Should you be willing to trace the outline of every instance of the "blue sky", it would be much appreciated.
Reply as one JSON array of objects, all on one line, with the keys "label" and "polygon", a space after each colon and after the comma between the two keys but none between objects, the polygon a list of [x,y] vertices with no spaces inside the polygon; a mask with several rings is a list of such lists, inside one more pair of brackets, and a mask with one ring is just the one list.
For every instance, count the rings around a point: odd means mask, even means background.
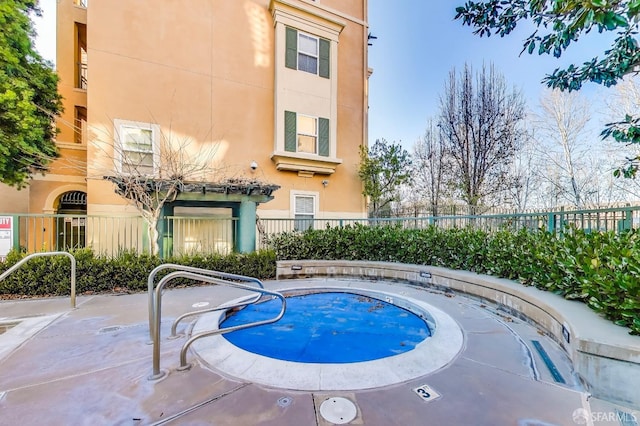
[{"label": "blue sky", "polygon": [[[477,69],[490,62],[505,76],[507,83],[522,91],[529,107],[535,107],[544,86],[540,83],[545,74],[573,62],[580,64],[602,53],[613,38],[595,33],[572,46],[560,60],[547,55],[540,56],[524,54],[520,56],[523,40],[533,31],[533,27],[518,28],[513,34],[503,38],[495,36],[481,38],[473,34],[473,29],[454,19],[456,6],[463,4],[465,0],[369,0],[369,21],[371,33],[378,38],[369,49],[369,66],[375,71],[370,79],[369,143],[379,138],[400,142],[409,149],[424,132],[428,117],[437,115],[440,95],[451,68],[461,69],[466,61]],[[590,98],[595,98],[604,91],[596,85],[589,84],[580,91]]]},{"label": "blue sky", "polygon": [[[594,34],[576,44],[559,60],[554,57],[523,54],[519,56],[523,40],[532,32],[532,28],[520,28],[513,34],[504,38],[497,37],[483,38],[473,35],[471,28],[462,26],[461,21],[453,21],[456,6],[462,4],[465,0],[369,0],[369,21],[371,33],[378,38],[369,49],[369,66],[375,71],[370,79],[369,139],[370,144],[379,138],[400,142],[409,150],[424,131],[428,117],[437,115],[439,97],[450,70],[454,67],[459,70],[466,62],[478,69],[484,63],[493,63],[511,85],[522,91],[530,107],[536,106],[543,87],[541,81],[545,74],[573,62],[581,63],[603,52],[612,38]],[[55,0],[39,0],[45,16],[35,21],[39,35],[36,45],[41,54],[51,61],[55,59]],[[581,92],[592,99],[596,108],[604,90],[594,85],[587,85]]]}]

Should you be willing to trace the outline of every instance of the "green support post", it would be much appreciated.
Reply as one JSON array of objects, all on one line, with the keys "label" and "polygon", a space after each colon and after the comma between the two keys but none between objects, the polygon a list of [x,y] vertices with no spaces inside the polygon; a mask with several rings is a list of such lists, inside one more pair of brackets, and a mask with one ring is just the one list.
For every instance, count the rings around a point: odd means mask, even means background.
[{"label": "green support post", "polygon": [[241,253],[249,253],[255,251],[256,245],[256,210],[257,206],[256,202],[248,200],[240,201],[237,233],[236,238],[236,243],[237,251]]},{"label": "green support post", "polygon": [[547,225],[547,232],[555,232],[556,226],[556,220],[555,215],[554,213],[550,213],[546,216],[548,216]]},{"label": "green support post", "polygon": [[160,258],[165,259],[169,257],[173,254],[173,226],[174,206],[164,204],[160,217],[158,221],[158,236],[159,254]]},{"label": "green support post", "polygon": [[632,214],[632,210],[628,210],[624,211],[624,219],[619,220],[618,223],[618,232],[621,232],[626,230],[630,230],[632,227],[632,222],[633,218]]},{"label": "green support post", "polygon": [[20,249],[20,223],[19,216],[17,215],[13,215],[12,217],[13,225],[12,229],[13,235],[13,240],[12,245],[14,250],[19,251]]}]

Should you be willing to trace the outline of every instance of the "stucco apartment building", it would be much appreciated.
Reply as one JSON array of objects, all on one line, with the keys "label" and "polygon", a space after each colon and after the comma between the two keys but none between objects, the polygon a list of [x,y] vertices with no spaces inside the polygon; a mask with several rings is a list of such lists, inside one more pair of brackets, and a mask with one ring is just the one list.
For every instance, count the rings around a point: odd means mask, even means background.
[{"label": "stucco apartment building", "polygon": [[272,191],[209,193],[205,188],[180,197],[168,206],[164,214],[179,216],[244,216],[244,224],[254,226],[256,214],[261,218],[365,218],[366,208],[357,172],[360,145],[367,142],[368,77],[367,52],[368,33],[367,0],[151,0],[122,1],[100,0],[57,0],[57,68],[65,110],[58,124],[60,131],[57,141],[62,155],[46,176],[34,178],[28,189],[18,192],[4,188],[7,197],[13,200],[2,213],[84,213],[101,216],[135,214],[135,210],[114,191],[114,184],[103,176],[127,174],[133,162],[145,174],[160,179],[168,174],[161,163],[162,154],[172,150],[183,160],[204,165],[191,180],[204,183],[235,182],[257,182],[277,189]]}]

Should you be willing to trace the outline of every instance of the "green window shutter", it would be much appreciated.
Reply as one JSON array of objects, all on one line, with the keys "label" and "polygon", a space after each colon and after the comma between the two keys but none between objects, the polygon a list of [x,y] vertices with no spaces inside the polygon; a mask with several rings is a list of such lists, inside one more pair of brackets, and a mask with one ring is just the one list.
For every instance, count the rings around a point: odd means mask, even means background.
[{"label": "green window shutter", "polygon": [[325,39],[320,38],[319,41],[319,77],[330,78],[330,41]]},{"label": "green window shutter", "polygon": [[296,152],[296,148],[297,144],[296,140],[297,138],[297,126],[296,122],[297,118],[295,112],[285,111],[285,151],[292,152]]},{"label": "green window shutter", "polygon": [[318,121],[318,155],[328,157],[330,149],[329,148],[329,119],[323,118],[319,118]]},{"label": "green window shutter", "polygon": [[288,27],[286,27],[286,45],[285,66],[288,68],[297,69],[297,46],[298,38],[296,30]]}]

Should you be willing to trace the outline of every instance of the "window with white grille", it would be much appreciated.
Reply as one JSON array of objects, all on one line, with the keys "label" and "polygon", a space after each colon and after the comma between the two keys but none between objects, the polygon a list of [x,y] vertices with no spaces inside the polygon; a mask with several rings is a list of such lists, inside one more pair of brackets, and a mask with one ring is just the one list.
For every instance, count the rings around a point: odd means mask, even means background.
[{"label": "window with white grille", "polygon": [[120,173],[131,175],[150,176],[154,176],[158,170],[159,144],[160,131],[158,125],[120,120],[115,120],[116,136],[115,155],[117,168]]},{"label": "window with white grille", "polygon": [[294,223],[294,229],[297,231],[302,231],[313,228],[315,209],[315,196],[299,195],[295,196],[294,216],[295,220]]}]

